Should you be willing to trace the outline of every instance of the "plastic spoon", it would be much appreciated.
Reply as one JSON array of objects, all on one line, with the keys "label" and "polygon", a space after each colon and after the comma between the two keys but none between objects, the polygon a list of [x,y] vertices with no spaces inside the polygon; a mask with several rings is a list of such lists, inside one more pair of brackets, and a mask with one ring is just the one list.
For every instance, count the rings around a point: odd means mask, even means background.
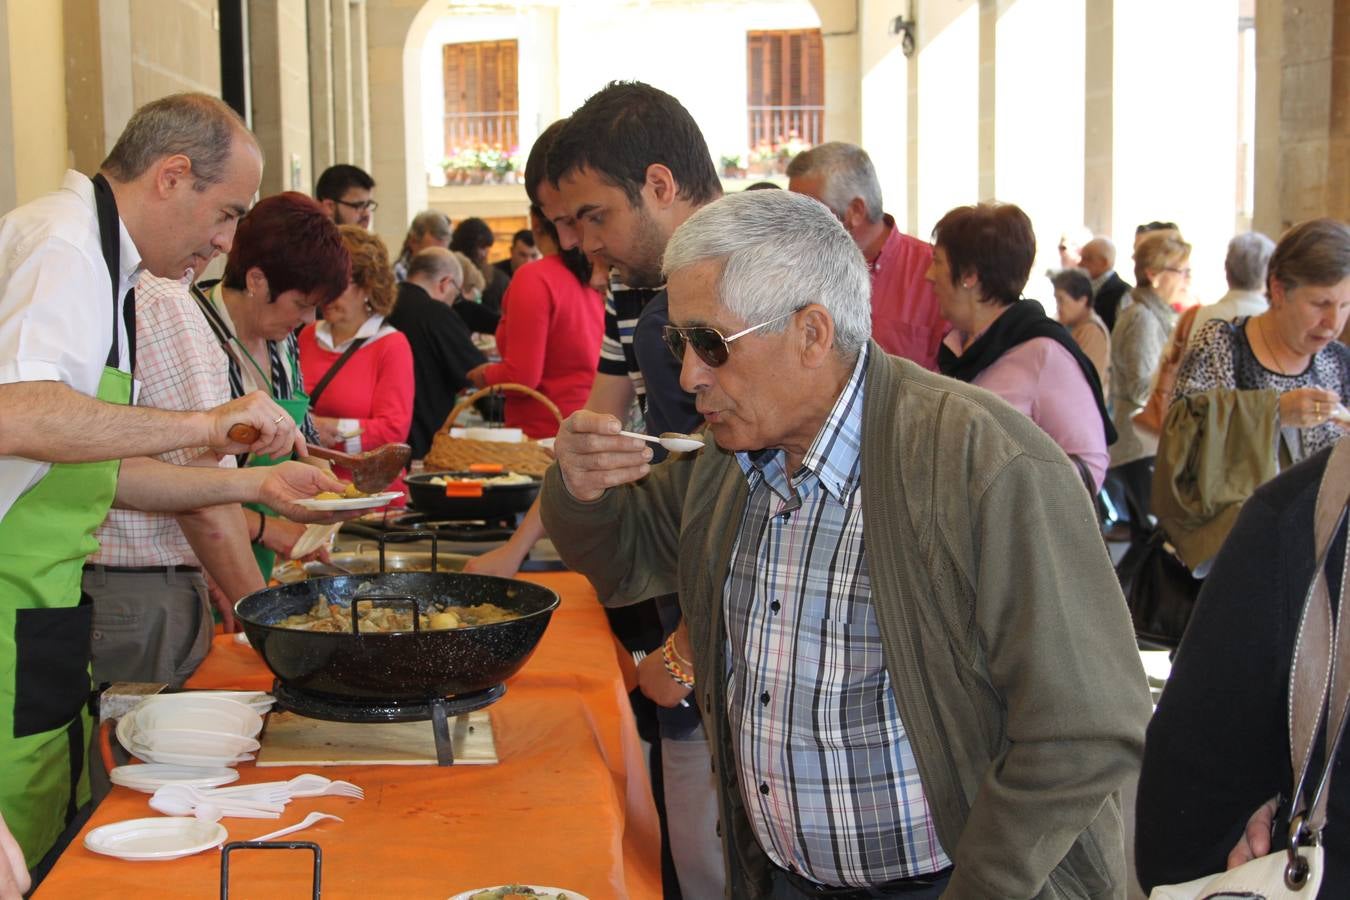
[{"label": "plastic spoon", "polygon": [[658,444],[672,452],[694,452],[704,447],[704,442],[696,436],[673,432],[664,432],[660,436],[656,436],[626,431],[619,431],[620,435]]}]

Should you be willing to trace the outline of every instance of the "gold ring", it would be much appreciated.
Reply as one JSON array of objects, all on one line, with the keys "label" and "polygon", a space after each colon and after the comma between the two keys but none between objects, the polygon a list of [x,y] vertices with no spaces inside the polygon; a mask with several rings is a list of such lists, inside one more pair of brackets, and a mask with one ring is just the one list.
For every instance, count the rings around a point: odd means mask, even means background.
[{"label": "gold ring", "polygon": [[1320,418],[1321,414],[1320,409],[1321,405],[1320,401],[1315,400],[1314,404],[1315,406],[1315,416]]},{"label": "gold ring", "polygon": [[272,419],[272,424],[275,425],[281,422],[286,417],[284,413],[278,416],[273,420]]}]

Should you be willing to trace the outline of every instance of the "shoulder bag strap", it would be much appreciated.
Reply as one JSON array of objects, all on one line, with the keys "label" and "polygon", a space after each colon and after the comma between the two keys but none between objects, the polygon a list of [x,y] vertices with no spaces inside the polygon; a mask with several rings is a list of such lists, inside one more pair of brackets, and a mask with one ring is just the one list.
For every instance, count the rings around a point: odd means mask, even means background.
[{"label": "shoulder bag strap", "polygon": [[[1331,613],[1332,601],[1326,570],[1327,557],[1337,534],[1344,525],[1350,505],[1350,441],[1341,441],[1332,449],[1321,481],[1316,504],[1314,536],[1315,567],[1299,626],[1291,671],[1289,727],[1295,782],[1291,820],[1303,835],[1317,840],[1325,823],[1333,763],[1350,709],[1350,626],[1344,627],[1346,616],[1338,614],[1333,628]],[[1326,709],[1326,751],[1323,771],[1309,805],[1305,806],[1304,791],[1313,745]],[[1350,547],[1337,586],[1338,613],[1347,611],[1339,606],[1350,569]]]},{"label": "shoulder bag strap", "polygon": [[368,338],[359,338],[351,342],[346,350],[334,363],[321,379],[310,394],[309,399],[310,410],[314,409],[324,391],[339,371],[357,351],[367,342]]}]

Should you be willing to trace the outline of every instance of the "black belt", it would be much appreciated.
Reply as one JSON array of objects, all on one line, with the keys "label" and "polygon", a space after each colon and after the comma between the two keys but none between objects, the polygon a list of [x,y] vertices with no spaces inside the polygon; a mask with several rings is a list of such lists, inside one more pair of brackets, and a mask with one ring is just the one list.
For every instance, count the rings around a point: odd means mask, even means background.
[{"label": "black belt", "polygon": [[898,894],[924,891],[941,884],[950,876],[953,867],[949,866],[937,872],[905,878],[867,887],[838,887],[819,884],[788,870],[780,870],[782,875],[801,892],[807,895],[835,900],[870,900],[870,898],[883,898]]},{"label": "black belt", "polygon": [[100,564],[84,564],[83,571],[92,572],[101,570],[114,573],[137,574],[171,574],[176,572],[189,573],[201,573],[200,566],[186,565],[152,566],[135,566],[131,567],[111,566]]}]

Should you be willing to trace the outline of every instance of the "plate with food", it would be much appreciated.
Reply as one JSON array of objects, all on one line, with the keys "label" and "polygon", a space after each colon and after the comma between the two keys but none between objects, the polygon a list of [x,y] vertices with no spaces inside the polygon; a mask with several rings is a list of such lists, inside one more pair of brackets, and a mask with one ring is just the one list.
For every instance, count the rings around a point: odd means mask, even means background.
[{"label": "plate with food", "polygon": [[343,494],[332,492],[322,492],[311,498],[296,500],[297,504],[312,510],[331,511],[370,509],[386,506],[404,494],[400,491],[387,491],[371,494],[362,494],[350,485],[348,491]]},{"label": "plate with food", "polygon": [[588,900],[588,898],[578,892],[547,886],[516,884],[507,884],[493,887],[478,888],[453,895],[449,900]]}]

